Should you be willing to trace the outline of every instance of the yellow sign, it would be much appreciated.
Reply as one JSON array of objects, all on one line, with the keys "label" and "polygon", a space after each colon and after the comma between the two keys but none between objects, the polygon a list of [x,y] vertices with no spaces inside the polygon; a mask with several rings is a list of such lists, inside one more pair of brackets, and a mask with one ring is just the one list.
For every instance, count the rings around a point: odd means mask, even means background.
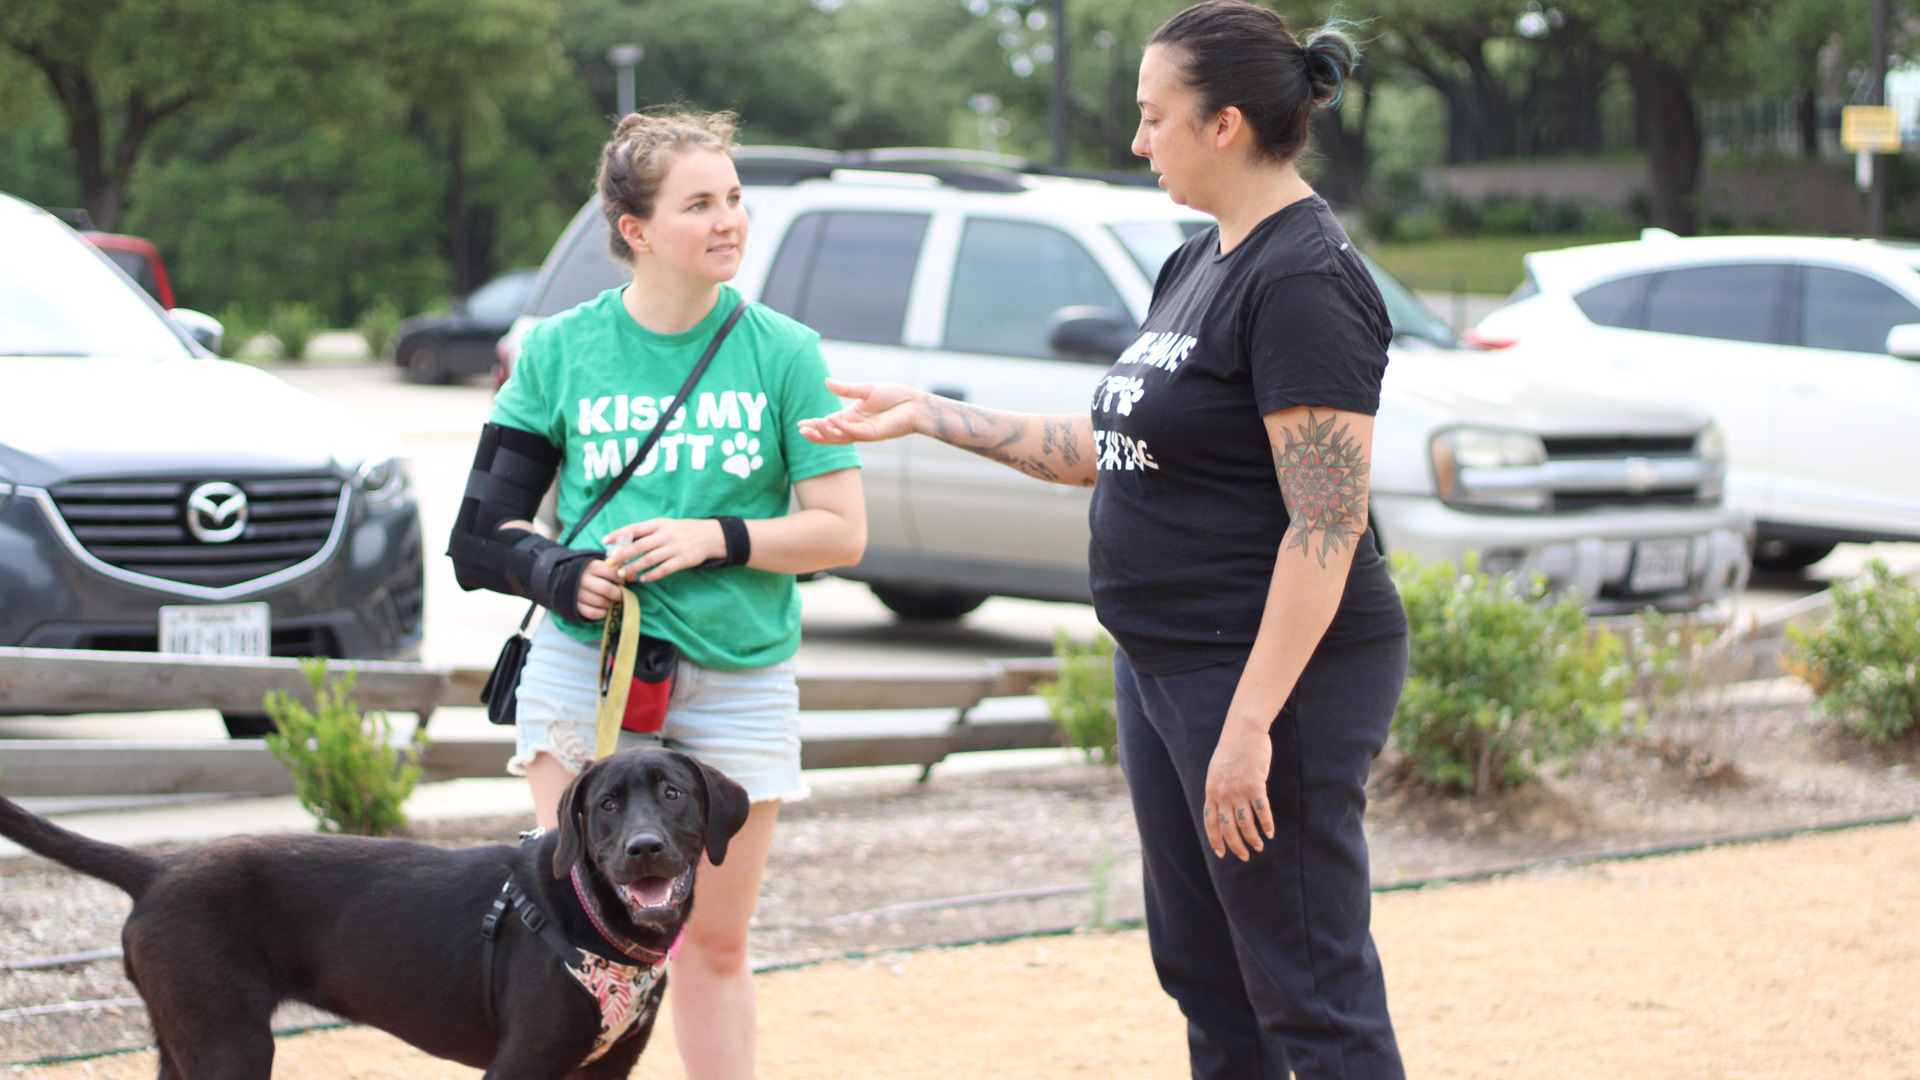
[{"label": "yellow sign", "polygon": [[1857,153],[1897,153],[1901,149],[1902,141],[1898,116],[1894,107],[1850,105],[1843,108],[1841,142],[1844,150]]}]

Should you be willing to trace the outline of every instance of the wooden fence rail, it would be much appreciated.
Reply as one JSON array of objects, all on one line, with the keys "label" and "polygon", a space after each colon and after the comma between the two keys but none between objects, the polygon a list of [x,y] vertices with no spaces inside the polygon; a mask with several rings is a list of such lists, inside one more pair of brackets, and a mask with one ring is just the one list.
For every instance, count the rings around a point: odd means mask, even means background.
[{"label": "wooden fence rail", "polygon": [[[1025,696],[1056,669],[1051,659],[1018,659],[952,669],[800,673],[798,679],[802,711],[945,710],[952,718],[935,726],[915,724],[911,733],[863,733],[808,736],[802,743],[804,769],[916,764],[927,770],[952,753],[1059,746],[1060,736],[1051,720],[973,721],[969,714],[984,699]],[[297,661],[289,659],[229,659],[112,652],[0,648],[0,714],[49,715],[203,709],[258,712],[265,694],[276,689],[308,701],[312,691]],[[0,740],[0,794],[15,796],[213,792],[281,793],[293,790],[290,778],[260,743],[247,741],[183,741]],[[354,698],[363,709],[415,713],[425,725],[438,707],[477,706],[486,670],[376,661],[336,661],[334,668],[357,672]],[[424,780],[502,775],[514,744],[503,738],[431,740],[422,761]]]}]

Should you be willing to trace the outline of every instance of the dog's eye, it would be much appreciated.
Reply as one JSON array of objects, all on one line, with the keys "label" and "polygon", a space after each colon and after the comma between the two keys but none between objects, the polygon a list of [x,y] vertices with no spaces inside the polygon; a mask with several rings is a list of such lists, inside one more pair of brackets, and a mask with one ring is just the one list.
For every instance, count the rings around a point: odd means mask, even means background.
[{"label": "dog's eye", "polygon": [[608,797],[601,802],[600,807],[602,810],[611,812],[618,809],[618,804],[614,798]]},{"label": "dog's eye", "polygon": [[663,788],[662,797],[667,800],[677,800],[682,794],[680,790],[675,787],[668,785]]}]

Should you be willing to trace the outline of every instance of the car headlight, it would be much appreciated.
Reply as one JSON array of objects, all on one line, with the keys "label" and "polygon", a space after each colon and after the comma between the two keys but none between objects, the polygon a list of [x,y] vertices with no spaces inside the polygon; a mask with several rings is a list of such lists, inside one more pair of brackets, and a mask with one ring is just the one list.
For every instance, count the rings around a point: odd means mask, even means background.
[{"label": "car headlight", "polygon": [[1543,469],[1547,457],[1542,439],[1532,433],[1490,428],[1460,427],[1441,431],[1431,439],[1430,450],[1436,486],[1442,500],[1452,505],[1480,508],[1516,510],[1542,510],[1548,507],[1551,495]]},{"label": "car headlight", "polygon": [[1695,446],[1696,452],[1703,458],[1716,464],[1724,464],[1727,459],[1727,446],[1724,434],[1717,424],[1710,422],[1702,431],[1696,439]]},{"label": "car headlight", "polygon": [[1712,478],[1699,484],[1698,497],[1702,502],[1717,503],[1724,495],[1724,481],[1728,455],[1726,439],[1723,432],[1716,423],[1710,422],[1695,440],[1695,452],[1713,467]]},{"label": "car headlight", "polygon": [[411,498],[411,484],[406,462],[400,457],[371,460],[362,466],[354,478],[353,484],[371,512],[378,512],[388,510]]}]

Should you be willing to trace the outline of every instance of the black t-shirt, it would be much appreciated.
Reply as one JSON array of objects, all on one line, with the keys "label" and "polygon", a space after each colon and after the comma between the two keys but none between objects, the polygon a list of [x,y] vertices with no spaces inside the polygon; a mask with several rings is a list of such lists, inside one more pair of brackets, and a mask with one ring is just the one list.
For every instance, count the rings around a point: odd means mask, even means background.
[{"label": "black t-shirt", "polygon": [[[1375,415],[1392,331],[1383,300],[1365,265],[1323,199],[1312,195],[1265,218],[1231,253],[1219,255],[1217,228],[1192,237],[1162,268],[1142,333],[1097,386],[1092,407],[1099,473],[1091,504],[1091,586],[1097,613],[1137,669],[1165,675],[1245,658],[1255,638],[1288,522],[1263,415],[1301,406]],[[1406,616],[1369,534],[1359,541],[1342,603],[1322,642],[1339,645],[1402,633]]]}]

